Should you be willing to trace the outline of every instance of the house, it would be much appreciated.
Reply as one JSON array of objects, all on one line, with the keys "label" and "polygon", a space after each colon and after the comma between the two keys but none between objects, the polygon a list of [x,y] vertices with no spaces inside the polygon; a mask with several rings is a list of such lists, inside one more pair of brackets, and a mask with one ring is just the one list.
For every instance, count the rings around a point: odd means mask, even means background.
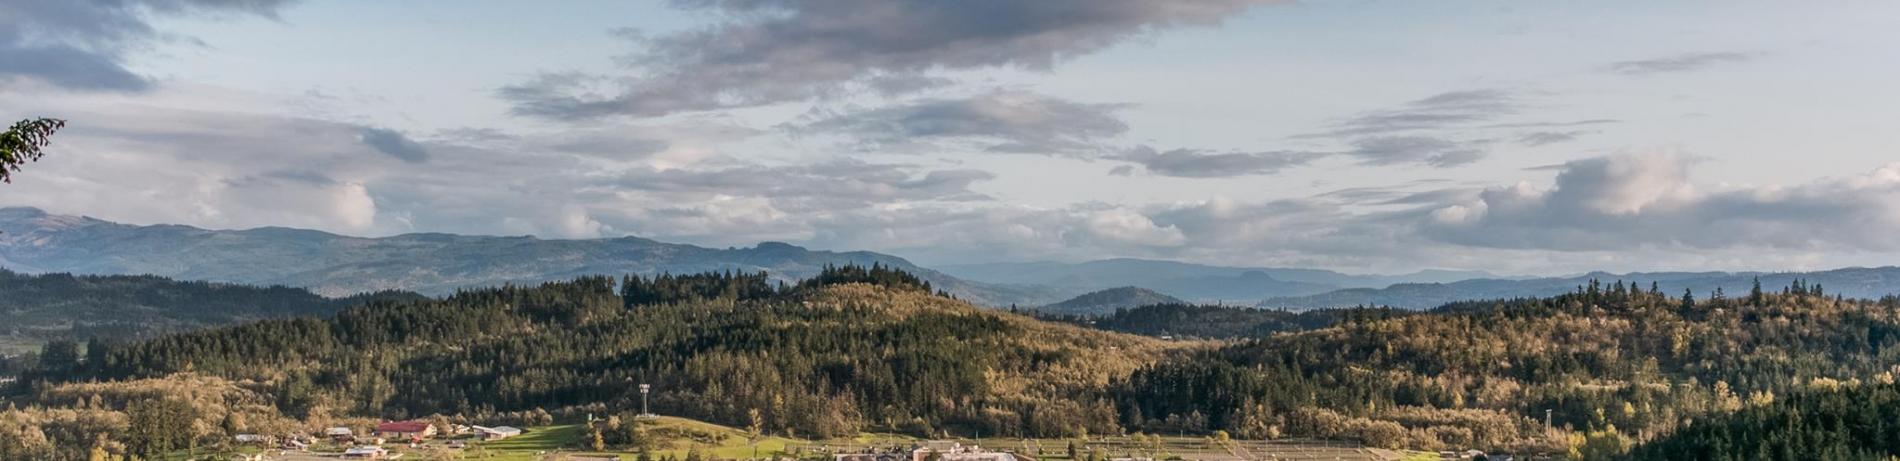
[{"label": "house", "polygon": [[357,446],[349,449],[345,451],[342,457],[346,459],[358,459],[379,460],[388,458],[388,451],[380,447],[374,446]]},{"label": "house", "polygon": [[834,455],[834,461],[905,461],[905,455],[894,453],[862,453],[860,454],[840,454]]},{"label": "house", "polygon": [[354,439],[353,431],[349,428],[345,427],[331,427],[333,428],[326,429],[324,433],[326,438],[341,442],[349,441]]},{"label": "house", "polygon": [[235,443],[244,444],[250,444],[267,445],[272,442],[271,437],[257,434],[238,434],[234,436]]},{"label": "house", "polygon": [[925,461],[935,454],[940,461],[1019,461],[1019,457],[1007,452],[986,450],[980,447],[974,446],[966,447],[954,441],[926,441],[913,448],[910,461]]},{"label": "house", "polygon": [[487,427],[479,426],[473,426],[472,428],[476,433],[476,437],[481,440],[487,441],[500,440],[520,435],[523,433],[523,429],[507,426]]},{"label": "house", "polygon": [[436,428],[427,421],[402,421],[400,422],[385,422],[377,425],[375,431],[378,436],[391,439],[404,440],[417,440],[427,438],[436,434]]}]

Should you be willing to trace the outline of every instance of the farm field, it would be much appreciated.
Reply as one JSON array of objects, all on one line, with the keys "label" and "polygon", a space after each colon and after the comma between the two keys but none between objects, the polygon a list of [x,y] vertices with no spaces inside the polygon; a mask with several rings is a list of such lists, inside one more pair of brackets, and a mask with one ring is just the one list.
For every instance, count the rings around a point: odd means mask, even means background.
[{"label": "farm field", "polygon": [[[1143,458],[1209,461],[1316,460],[1355,460],[1386,461],[1436,459],[1435,455],[1364,448],[1355,444],[1319,441],[1231,441],[1220,443],[1205,437],[1144,437],[1110,436],[1077,441],[1078,458],[1086,458],[1091,450],[1106,458]],[[675,438],[650,454],[654,459],[683,459],[696,448],[706,459],[829,458],[831,454],[906,447],[920,440],[913,437],[889,434],[865,434],[849,439],[811,440],[768,437],[753,442],[744,430],[684,418],[660,417],[651,430],[691,436]],[[589,459],[635,460],[637,453],[625,451],[598,452],[587,449],[587,433],[583,424],[530,427],[522,436],[494,442],[474,442],[464,449],[449,449],[440,440],[417,448],[390,445],[391,452],[406,460],[555,461]],[[1030,456],[1045,461],[1070,461],[1067,439],[975,438],[950,438],[962,444]],[[266,459],[289,461],[338,460],[337,453],[280,453]]]}]

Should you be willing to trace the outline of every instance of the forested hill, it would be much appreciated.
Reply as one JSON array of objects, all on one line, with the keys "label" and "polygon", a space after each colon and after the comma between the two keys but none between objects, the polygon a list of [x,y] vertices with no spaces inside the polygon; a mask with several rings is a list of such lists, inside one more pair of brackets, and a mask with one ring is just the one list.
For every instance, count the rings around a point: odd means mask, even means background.
[{"label": "forested hill", "polygon": [[1120,309],[1108,316],[1046,316],[1047,319],[1088,325],[1100,329],[1152,336],[1201,339],[1230,339],[1263,338],[1275,333],[1307,330],[1328,327],[1343,316],[1348,316],[1360,311],[1349,309],[1333,309],[1293,312],[1229,306],[1193,305],[1176,303],[1147,305],[1130,309]]},{"label": "forested hill", "polygon": [[1891,460],[1900,455],[1900,387],[1895,386],[1891,375],[1885,375],[1876,382],[1843,382],[1820,378],[1810,384],[1809,389],[1769,402],[1754,404],[1736,413],[1703,419],[1667,437],[1637,446],[1627,458],[1636,461],[1792,461],[1806,460],[1873,461]]},{"label": "forested hill", "polygon": [[1619,274],[1595,273],[1571,277],[1520,279],[1484,278],[1445,283],[1404,283],[1382,288],[1355,288],[1310,295],[1276,297],[1263,300],[1258,305],[1264,308],[1316,309],[1367,305],[1388,306],[1409,309],[1428,309],[1449,303],[1465,301],[1553,296],[1572,291],[1592,280],[1626,280],[1648,285],[1655,282],[1664,293],[1678,293],[1686,289],[1705,294],[1720,289],[1731,293],[1745,291],[1757,280],[1769,286],[1787,286],[1797,280],[1826,287],[1832,292],[1855,298],[1873,299],[1900,293],[1900,267],[1850,268],[1810,272],[1666,272]]},{"label": "forested hill", "polygon": [[[1823,288],[1799,282],[1783,289],[1730,293],[1668,294],[1618,283],[1589,283],[1581,290],[1556,297],[1456,304],[1422,314],[1381,316],[1375,311],[1343,318],[1333,327],[1268,337],[1184,360],[1163,362],[1132,375],[1119,401],[1150,421],[1205,421],[1205,427],[1225,427],[1238,436],[1295,435],[1356,438],[1374,445],[1429,449],[1471,447],[1512,453],[1581,451],[1580,459],[1611,459],[1633,443],[1668,434],[1696,420],[1785,397],[1819,379],[1868,381],[1889,378],[1900,358],[1900,297],[1868,301],[1845,300]],[[1545,411],[1550,410],[1557,432],[1543,432]]]},{"label": "forested hill", "polygon": [[[823,437],[878,431],[1059,437],[1126,432],[1228,434],[1241,438],[1317,438],[1357,440],[1376,447],[1436,450],[1477,448],[1495,453],[1575,455],[1577,459],[1613,459],[1637,443],[1655,440],[1744,409],[1771,405],[1822,383],[1887,382],[1900,364],[1900,297],[1853,301],[1801,280],[1779,289],[1672,294],[1620,282],[1594,283],[1555,297],[1458,303],[1421,313],[1380,308],[1330,311],[1330,325],[1236,342],[1167,341],[1095,330],[977,307],[943,295],[927,280],[881,266],[827,267],[810,279],[787,285],[758,272],[577,279],[573,281],[465,291],[443,299],[379,301],[343,310],[330,319],[269,320],[128,343],[98,343],[84,354],[64,353],[22,376],[13,388],[16,411],[0,411],[0,424],[23,420],[65,435],[75,456],[115,429],[71,411],[96,399],[44,400],[62,382],[216,379],[239,383],[274,410],[309,427],[333,417],[402,418],[439,414],[486,424],[544,424],[626,412],[637,406],[636,383],[654,384],[653,407],[663,413],[740,426],[757,424],[772,434]],[[1240,314],[1183,307],[1152,307],[1121,312],[1120,317],[1220,319]],[[216,411],[204,411],[194,427],[221,428]],[[0,430],[0,454],[4,454],[14,433]]]},{"label": "forested hill", "polygon": [[458,289],[501,285],[505,283],[530,284],[600,274],[700,273],[710,271],[765,272],[787,282],[814,276],[827,264],[885,265],[912,273],[963,299],[990,306],[1051,303],[1080,292],[1003,284],[969,282],[916,266],[901,258],[878,253],[813,251],[787,244],[766,242],[751,248],[715,249],[636,238],[566,240],[441,234],[408,234],[383,238],[358,238],[302,229],[266,228],[243,230],[210,230],[178,225],[134,226],[85,217],[50,214],[34,208],[0,208],[0,264],[21,272],[65,272],[83,274],[150,274],[183,279],[303,287],[331,296],[395,289],[442,296]]},{"label": "forested hill", "polygon": [[373,299],[396,299],[420,297],[412,293],[396,292],[373,293],[343,298],[327,298],[303,289],[278,286],[263,287],[243,285],[173,280],[154,276],[77,276],[66,274],[27,275],[0,269],[0,343],[36,348],[38,344],[53,340],[83,340],[94,337],[128,340],[151,337],[161,334],[262,319],[304,316],[328,316],[349,305]]},{"label": "forested hill", "polygon": [[341,415],[398,418],[445,414],[481,421],[519,421],[547,415],[567,421],[637,408],[636,383],[652,383],[654,411],[739,426],[749,425],[756,411],[764,428],[775,434],[838,436],[873,429],[924,435],[938,432],[1059,436],[1121,432],[1106,384],[1160,359],[1165,350],[1186,345],[1047,322],[972,305],[933,293],[928,282],[890,268],[845,266],[826,269],[812,279],[782,286],[761,274],[713,274],[625,278],[587,277],[567,282],[466,291],[443,299],[374,303],[346,310],[329,319],[276,320],[176,335],[132,344],[102,344],[86,360],[49,364],[21,382],[130,379],[167,376],[183,371],[262,383],[278,407],[292,416]]},{"label": "forested hill", "polygon": [[1068,315],[1107,315],[1117,310],[1157,304],[1183,304],[1181,300],[1155,291],[1132,286],[1090,292],[1061,302],[1039,307],[1038,311],[1045,314]]}]

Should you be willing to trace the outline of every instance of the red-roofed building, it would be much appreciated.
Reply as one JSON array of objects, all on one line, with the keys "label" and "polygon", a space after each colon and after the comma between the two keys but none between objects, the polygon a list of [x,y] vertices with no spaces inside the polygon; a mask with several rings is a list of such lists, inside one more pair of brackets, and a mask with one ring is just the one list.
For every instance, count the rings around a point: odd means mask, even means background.
[{"label": "red-roofed building", "polygon": [[434,436],[437,429],[431,424],[425,421],[404,421],[400,422],[383,422],[374,429],[379,436],[394,440],[417,440]]}]

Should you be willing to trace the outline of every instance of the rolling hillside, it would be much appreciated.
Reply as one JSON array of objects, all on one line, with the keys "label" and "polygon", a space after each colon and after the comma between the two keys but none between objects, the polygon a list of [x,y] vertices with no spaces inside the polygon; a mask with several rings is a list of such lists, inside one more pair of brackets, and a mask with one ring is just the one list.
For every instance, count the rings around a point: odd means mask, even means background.
[{"label": "rolling hillside", "polygon": [[333,318],[268,321],[175,335],[139,343],[104,346],[100,360],[40,371],[22,380],[139,379],[190,371],[232,379],[273,383],[280,409],[300,419],[313,414],[344,414],[388,418],[459,414],[479,421],[526,422],[550,412],[565,420],[626,409],[636,399],[627,382],[653,383],[655,410],[731,425],[746,425],[755,411],[770,430],[821,436],[846,435],[869,429],[925,434],[941,428],[999,434],[1115,433],[1119,428],[1105,389],[1108,382],[1161,359],[1167,350],[1193,346],[1083,328],[986,309],[930,293],[925,282],[898,271],[839,267],[782,289],[759,275],[706,274],[680,277],[633,278],[619,284],[602,276],[541,285],[468,291],[451,297],[347,309]]},{"label": "rolling hillside", "polygon": [[1184,304],[1181,300],[1152,290],[1132,286],[1128,286],[1087,293],[1061,302],[1043,306],[1037,309],[1039,313],[1061,315],[1104,315],[1111,314],[1118,310],[1158,304]]},{"label": "rolling hillside", "polygon": [[19,352],[50,340],[84,340],[95,337],[116,340],[142,339],[162,334],[263,319],[305,316],[328,316],[345,307],[375,299],[400,300],[420,298],[411,292],[386,292],[331,299],[303,289],[279,286],[264,287],[219,283],[180,281],[154,276],[75,276],[67,274],[28,275],[0,269],[0,343],[12,346],[0,348],[0,353]]}]

